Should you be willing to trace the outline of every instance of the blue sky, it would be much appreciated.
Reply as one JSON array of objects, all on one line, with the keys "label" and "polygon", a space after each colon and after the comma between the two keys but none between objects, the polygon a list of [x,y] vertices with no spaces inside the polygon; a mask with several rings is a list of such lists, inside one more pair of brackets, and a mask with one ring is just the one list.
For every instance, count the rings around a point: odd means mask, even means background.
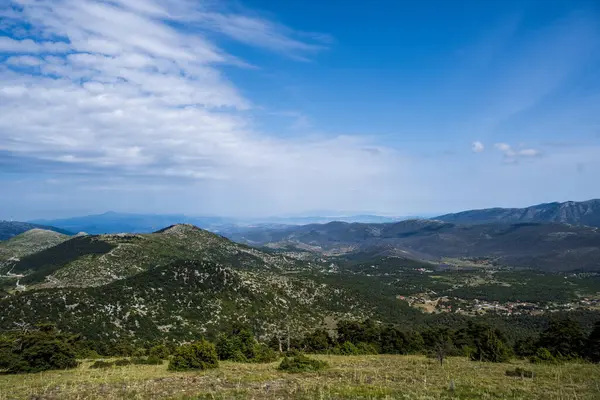
[{"label": "blue sky", "polygon": [[495,206],[525,206],[535,203],[600,198],[597,176],[600,171],[600,4],[596,1],[270,1],[233,2],[176,0],[165,2],[150,0],[7,0],[0,8],[0,218],[24,219],[68,216],[108,211],[254,216],[312,214],[316,209],[344,213],[366,212],[393,215],[421,215]]}]

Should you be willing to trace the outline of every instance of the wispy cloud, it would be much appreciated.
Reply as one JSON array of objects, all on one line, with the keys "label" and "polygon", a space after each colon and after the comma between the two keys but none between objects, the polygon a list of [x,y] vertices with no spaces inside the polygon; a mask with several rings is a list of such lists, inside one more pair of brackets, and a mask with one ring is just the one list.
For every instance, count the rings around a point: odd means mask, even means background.
[{"label": "wispy cloud", "polygon": [[[227,183],[230,197],[259,189],[269,201],[285,203],[302,200],[303,193],[317,193],[321,196],[344,197],[370,181],[371,189],[382,176],[390,177],[399,161],[390,149],[379,149],[377,154],[362,151],[372,145],[367,138],[345,136],[277,139],[254,129],[251,116],[253,105],[221,71],[220,64],[236,64],[239,60],[202,34],[202,30],[218,30],[239,41],[298,58],[322,49],[323,45],[312,45],[290,28],[263,19],[212,12],[207,16],[205,7],[185,14],[186,25],[177,25],[178,10],[197,4],[179,0],[165,4],[148,0],[93,1],[89,0],[21,0],[11,4],[17,12],[10,17],[32,27],[31,37],[18,41],[9,39],[12,56],[0,66],[0,151],[8,152],[12,158],[33,159],[45,164],[47,174],[95,170],[95,174],[128,177],[152,176],[158,179],[185,179],[194,181]],[[297,123],[307,128],[307,120],[296,114]],[[382,179],[380,195],[388,189]]]},{"label": "wispy cloud", "polygon": [[8,37],[0,37],[0,53],[4,52],[5,53],[65,53],[69,51],[70,47],[67,43],[46,41],[36,42],[30,39],[19,40]]},{"label": "wispy cloud", "polygon": [[472,143],[472,151],[476,153],[480,153],[484,151],[485,149],[485,147],[483,143],[479,141],[476,141]]},{"label": "wispy cloud", "polygon": [[202,25],[238,41],[246,44],[282,53],[299,60],[308,60],[308,56],[327,48],[326,44],[330,42],[327,36],[319,35],[309,35],[300,33],[283,26],[261,18],[240,15],[216,13],[203,13],[197,14]]},{"label": "wispy cloud", "polygon": [[[536,141],[548,141],[550,132],[568,130],[589,130],[598,113],[598,101],[591,88],[598,84],[593,72],[599,60],[600,40],[600,24],[596,14],[592,12],[574,11],[534,29],[524,16],[505,21],[502,29],[494,29],[474,48],[465,50],[463,56],[465,60],[460,66],[461,95],[468,99],[470,107],[465,130],[476,130],[482,141],[517,140],[519,136],[537,136]],[[465,94],[465,87],[472,91]]]},{"label": "wispy cloud", "polygon": [[531,148],[523,148],[521,145],[520,148],[514,149],[511,145],[504,143],[496,143],[494,147],[503,154],[505,162],[509,163],[513,163],[517,162],[521,158],[529,158],[541,156],[541,152],[539,150]]}]

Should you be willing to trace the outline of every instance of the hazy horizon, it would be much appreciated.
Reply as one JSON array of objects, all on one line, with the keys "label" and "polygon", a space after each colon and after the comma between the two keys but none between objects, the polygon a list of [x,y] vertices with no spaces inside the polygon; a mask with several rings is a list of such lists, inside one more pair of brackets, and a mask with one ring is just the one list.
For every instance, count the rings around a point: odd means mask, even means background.
[{"label": "hazy horizon", "polygon": [[[431,218],[439,216],[467,211],[496,208],[523,208],[551,203],[556,203],[556,201],[549,201],[544,203],[530,204],[521,207],[507,206],[495,206],[482,208],[464,209],[436,212],[426,212],[413,214],[403,213],[381,213],[366,211],[346,211],[324,210],[315,210],[303,212],[283,214],[245,215],[233,215],[192,213],[170,212],[143,212],[134,210],[126,211],[109,210],[97,212],[83,213],[79,214],[73,213],[51,213],[40,216],[25,218],[15,218],[14,216],[4,217],[0,211],[0,220],[10,220],[26,222],[49,221],[76,218],[80,218],[110,214],[149,216],[182,216],[194,218],[220,218],[244,221],[264,221],[280,219],[324,218],[345,218],[365,216],[388,218],[392,219]],[[566,200],[557,203],[569,202],[572,201],[579,202],[592,201],[598,199],[587,199],[583,200]]]}]

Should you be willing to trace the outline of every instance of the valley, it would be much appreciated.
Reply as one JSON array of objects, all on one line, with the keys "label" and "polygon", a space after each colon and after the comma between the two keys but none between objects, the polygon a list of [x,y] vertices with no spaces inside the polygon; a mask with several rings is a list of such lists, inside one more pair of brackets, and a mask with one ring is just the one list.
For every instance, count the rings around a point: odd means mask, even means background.
[{"label": "valley", "polygon": [[481,318],[499,326],[515,325],[511,335],[517,338],[530,332],[533,326],[543,326],[551,315],[569,313],[575,315],[589,328],[598,312],[600,277],[592,254],[587,252],[581,265],[567,264],[557,268],[524,268],[522,264],[525,249],[539,261],[559,251],[582,254],[572,249],[592,247],[598,239],[595,228],[550,224],[503,225],[474,227],[449,224],[436,221],[404,221],[390,224],[362,224],[337,222],[280,229],[257,228],[231,236],[235,239],[258,247],[238,243],[188,224],[173,225],[149,234],[62,235],[52,231],[32,230],[0,244],[0,254],[5,254],[0,270],[0,303],[4,311],[0,317],[0,329],[9,329],[17,323],[49,322],[84,335],[94,341],[126,340],[140,343],[161,338],[175,342],[203,335],[211,337],[236,322],[250,324],[259,337],[285,331],[293,324],[297,335],[314,326],[328,327],[337,320],[347,318],[372,318],[384,322],[416,327],[434,324],[460,325],[465,318]]},{"label": "valley", "polygon": [[[383,398],[403,394],[404,398],[506,396],[509,392],[513,398],[548,398],[538,385],[553,385],[557,374],[577,375],[578,382],[560,393],[594,399],[593,377],[598,366],[581,361],[597,357],[570,337],[544,345],[557,321],[570,321],[577,335],[593,343],[600,322],[600,278],[593,251],[580,251],[596,245],[596,228],[551,224],[465,226],[425,220],[378,224],[334,223],[292,227],[239,229],[228,238],[188,224],[175,224],[151,233],[84,234],[69,235],[35,228],[0,243],[0,384],[11,388],[11,394],[0,392],[0,400],[36,396],[43,398],[124,398],[188,399],[207,398],[358,398]],[[2,373],[28,364],[11,364],[11,356],[22,357],[14,345],[63,333],[73,342],[71,370],[43,372],[44,384],[34,374],[21,381]],[[200,337],[216,342],[221,362],[218,370],[187,373],[170,371],[175,355],[187,343],[196,343]],[[272,355],[263,361],[222,354],[224,333],[247,332],[253,346]],[[328,366],[322,371],[296,376],[280,371],[280,357],[300,351],[318,353],[316,361]],[[493,365],[475,367],[473,350],[482,351],[481,337],[497,336],[499,354],[488,356]],[[533,256],[537,262],[562,252],[579,254],[564,257],[569,263],[524,267],[522,263]],[[549,361],[535,361],[536,347],[552,345]],[[566,359],[558,349],[566,339],[575,353]],[[535,386],[510,374],[535,374]],[[164,347],[166,361],[151,358],[156,347]],[[473,382],[484,372],[487,384]]]}]

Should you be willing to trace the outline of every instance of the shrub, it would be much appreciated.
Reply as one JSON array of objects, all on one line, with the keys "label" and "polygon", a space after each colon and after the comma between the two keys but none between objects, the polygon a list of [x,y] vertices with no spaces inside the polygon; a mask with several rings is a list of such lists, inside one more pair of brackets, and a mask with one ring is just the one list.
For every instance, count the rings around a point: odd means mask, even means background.
[{"label": "shrub", "polygon": [[332,347],[333,341],[329,335],[324,329],[319,329],[305,336],[302,342],[303,347],[307,351],[317,353],[326,351]]},{"label": "shrub", "polygon": [[346,341],[347,342],[343,342],[340,346],[339,344],[335,346],[333,350],[332,349],[333,354],[344,355],[358,355],[359,353],[358,349],[357,348],[352,342]]},{"label": "shrub", "polygon": [[203,370],[218,367],[218,359],[217,352],[214,345],[203,339],[202,340],[191,344],[181,346],[177,348],[174,355],[169,364],[168,369],[172,371]]},{"label": "shrub", "polygon": [[166,359],[169,357],[170,353],[168,348],[164,345],[158,345],[151,347],[148,351],[148,356],[160,359]]},{"label": "shrub", "polygon": [[252,361],[258,363],[268,363],[276,361],[279,359],[279,353],[278,353],[266,345],[262,344],[255,345],[255,357]]},{"label": "shrub", "polygon": [[470,357],[472,361],[501,362],[506,362],[510,360],[511,356],[511,350],[497,331],[485,326],[473,326],[473,335],[475,344],[475,348]]},{"label": "shrub", "polygon": [[114,362],[115,367],[116,366],[127,366],[132,364],[132,361],[128,359],[119,359]]},{"label": "shrub", "polygon": [[217,340],[216,347],[217,354],[220,360],[229,360],[239,362],[246,362],[247,358],[242,351],[240,342],[237,338],[230,336],[224,335],[220,335]]},{"label": "shrub", "polygon": [[111,368],[115,366],[114,362],[109,362],[102,360],[97,360],[89,367],[92,369]]},{"label": "shrub", "polygon": [[160,365],[164,364],[162,359],[155,356],[149,356],[145,358],[139,357],[132,359],[132,363],[138,365]]},{"label": "shrub", "polygon": [[533,378],[536,374],[532,371],[523,369],[523,368],[518,367],[513,370],[507,370],[505,374],[508,376],[526,378]]},{"label": "shrub", "polygon": [[467,346],[463,346],[461,350],[462,355],[470,359],[472,354],[474,354],[476,350],[475,347],[466,345]]},{"label": "shrub", "polygon": [[302,354],[298,349],[295,349],[293,348],[288,351],[287,350],[284,354],[285,357],[295,357]]},{"label": "shrub", "polygon": [[324,369],[328,367],[327,363],[323,361],[313,359],[301,354],[294,357],[285,357],[282,361],[278,368],[278,370],[287,372],[291,373],[308,372],[315,372]]},{"label": "shrub", "polygon": [[10,353],[9,360],[5,366],[8,373],[36,372],[57,369],[65,369],[74,368],[79,365],[76,359],[76,352],[73,342],[79,339],[77,336],[73,336],[60,333],[52,325],[44,325],[40,330],[21,334],[15,338],[15,344]]},{"label": "shrub", "polygon": [[530,362],[533,363],[543,363],[554,364],[558,362],[559,360],[547,349],[542,347],[537,349],[534,355],[529,358]]},{"label": "shrub", "polygon": [[102,357],[96,352],[98,351],[93,350],[89,350],[89,351],[85,353],[85,357],[83,358],[92,359],[97,359]]},{"label": "shrub", "polygon": [[135,348],[133,352],[132,351],[131,356],[136,357],[145,357],[147,352],[145,348]]},{"label": "shrub", "polygon": [[243,362],[252,362],[256,356],[256,349],[258,344],[251,331],[247,329],[242,329],[240,330],[236,330],[228,335],[219,335],[216,346],[218,355],[220,360],[227,360]]},{"label": "shrub", "polygon": [[520,357],[525,358],[529,357],[534,356],[537,348],[537,339],[533,337],[526,337],[528,338],[518,340],[515,342],[514,349],[515,354]]},{"label": "shrub", "polygon": [[573,319],[565,318],[551,321],[547,330],[540,335],[538,346],[548,349],[553,356],[565,359],[576,359],[582,356],[583,351],[586,346],[586,338],[579,323]]},{"label": "shrub", "polygon": [[259,344],[249,330],[243,329],[238,331],[234,332],[229,335],[220,335],[216,344],[216,350],[220,360],[228,360],[238,362],[254,362],[263,363],[272,362],[278,359],[278,353],[266,345]]},{"label": "shrub", "polygon": [[12,339],[8,337],[4,337],[0,336],[0,369],[6,369],[15,362],[14,360],[15,356],[13,353],[13,347],[14,347]]},{"label": "shrub", "polygon": [[600,321],[597,321],[594,328],[590,334],[587,340],[585,354],[586,358],[590,361],[594,363],[600,363]]},{"label": "shrub", "polygon": [[372,344],[370,343],[361,342],[356,345],[356,347],[358,354],[365,355],[373,355],[378,354],[377,348]]}]

